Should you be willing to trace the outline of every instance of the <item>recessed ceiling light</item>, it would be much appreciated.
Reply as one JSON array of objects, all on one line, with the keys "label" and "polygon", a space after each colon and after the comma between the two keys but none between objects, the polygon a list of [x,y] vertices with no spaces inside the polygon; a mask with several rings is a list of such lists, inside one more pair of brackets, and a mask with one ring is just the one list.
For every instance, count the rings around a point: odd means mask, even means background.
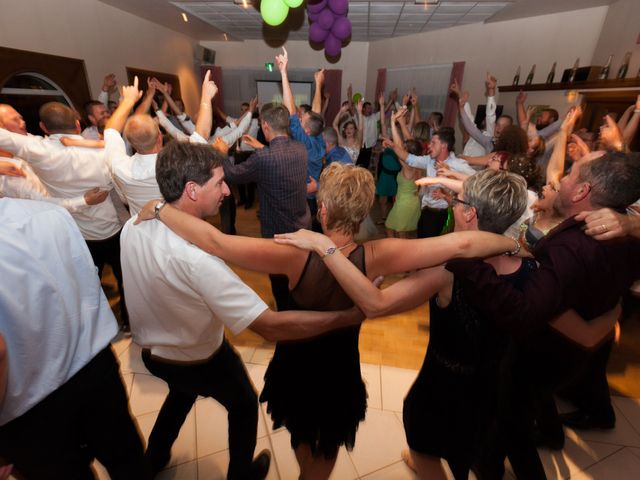
[{"label": "recessed ceiling light", "polygon": [[181,14],[184,22],[188,22],[188,18],[186,13],[182,12],[184,13]]},{"label": "recessed ceiling light", "polygon": [[223,33],[225,41],[228,41],[228,38],[226,33]]}]

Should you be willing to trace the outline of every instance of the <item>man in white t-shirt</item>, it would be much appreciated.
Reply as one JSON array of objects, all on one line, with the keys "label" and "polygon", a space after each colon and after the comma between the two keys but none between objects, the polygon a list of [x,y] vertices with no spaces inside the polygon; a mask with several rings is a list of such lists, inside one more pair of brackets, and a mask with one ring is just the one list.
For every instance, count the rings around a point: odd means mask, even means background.
[{"label": "man in white t-shirt", "polygon": [[[153,473],[160,471],[170,459],[170,449],[186,417],[198,395],[213,397],[228,410],[230,464],[227,478],[244,480],[265,478],[269,467],[269,452],[263,452],[252,462],[256,441],[258,411],[257,396],[239,356],[224,338],[224,326],[235,334],[249,328],[270,340],[292,340],[317,335],[330,330],[357,323],[363,319],[358,311],[328,312],[272,311],[222,260],[199,249],[176,235],[161,222],[151,221],[135,226],[132,218],[124,227],[122,237],[122,260],[125,290],[130,298],[131,327],[134,341],[143,347],[142,358],[149,371],[167,382],[169,391],[150,436],[146,456]],[[156,178],[164,199],[174,207],[202,219],[217,214],[224,198],[230,193],[224,180],[223,155],[208,146],[172,142],[159,153],[156,165]],[[155,206],[158,218],[164,201]]]}]

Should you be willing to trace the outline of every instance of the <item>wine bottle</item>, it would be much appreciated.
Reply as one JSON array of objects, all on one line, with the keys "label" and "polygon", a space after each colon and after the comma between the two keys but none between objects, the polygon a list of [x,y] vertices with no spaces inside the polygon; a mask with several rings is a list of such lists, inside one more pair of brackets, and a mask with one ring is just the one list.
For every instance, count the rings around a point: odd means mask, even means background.
[{"label": "wine bottle", "polygon": [[554,78],[555,76],[556,66],[557,62],[554,62],[550,71],[547,77],[546,83],[549,84],[553,83]]},{"label": "wine bottle", "polygon": [[623,79],[627,76],[625,75],[627,74],[631,56],[631,52],[627,52],[625,55],[623,63],[620,67],[616,78],[619,79]]},{"label": "wine bottle", "polygon": [[525,84],[526,85],[530,85],[532,84],[536,68],[536,64],[534,64],[531,69],[526,79]]},{"label": "wine bottle", "polygon": [[612,62],[613,54],[610,54],[608,58],[607,62],[600,74],[599,76],[599,80],[607,80],[609,75],[611,62]]},{"label": "wine bottle", "polygon": [[516,73],[514,77],[512,85],[515,86],[519,85],[521,69],[521,66],[518,66]]},{"label": "wine bottle", "polygon": [[570,83],[574,82],[575,80],[576,75],[578,67],[579,67],[579,56],[574,63],[569,80]]}]

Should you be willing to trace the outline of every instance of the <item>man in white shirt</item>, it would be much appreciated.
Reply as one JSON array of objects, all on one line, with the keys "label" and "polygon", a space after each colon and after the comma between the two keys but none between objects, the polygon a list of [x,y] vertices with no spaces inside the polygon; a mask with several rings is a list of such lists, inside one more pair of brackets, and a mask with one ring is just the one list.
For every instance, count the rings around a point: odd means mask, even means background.
[{"label": "man in white shirt", "polygon": [[[361,317],[355,310],[340,312],[308,312],[292,311],[274,312],[220,259],[200,250],[175,234],[160,222],[150,221],[134,227],[133,218],[124,227],[122,239],[122,263],[124,267],[125,288],[129,297],[134,341],[143,347],[143,360],[149,371],[167,382],[169,391],[150,436],[146,456],[154,472],[158,472],[170,460],[170,449],[186,417],[198,395],[213,397],[228,410],[230,464],[227,478],[244,480],[264,477],[268,473],[269,459],[268,452],[263,452],[251,463],[256,441],[258,411],[257,397],[240,358],[224,338],[225,325],[235,334],[249,328],[270,340],[292,340],[316,335],[360,321]],[[172,206],[199,218],[216,215],[229,190],[224,180],[223,155],[210,147],[172,142],[159,153],[157,164],[157,180],[163,196]],[[155,207],[158,219],[164,201]]]},{"label": "man in white shirt", "polygon": [[[46,201],[57,204],[72,213],[85,209],[88,205],[95,205],[106,200],[108,193],[95,187],[74,198],[66,198],[52,197],[35,173],[24,160],[14,157],[8,152],[0,152],[0,196]],[[16,134],[27,135],[25,122],[20,114],[10,106],[5,104],[0,104],[0,127]]]},{"label": "man in white shirt", "polygon": [[[466,161],[456,157],[454,152],[455,136],[452,128],[444,127],[434,133],[430,142],[430,155],[416,156],[407,152],[399,141],[394,141],[393,147],[397,156],[409,165],[426,171],[426,176],[435,177],[439,168],[446,167],[456,172],[471,175],[476,172]],[[448,202],[441,198],[435,198],[433,194],[440,186],[436,185],[424,188],[422,199],[422,211],[418,226],[418,238],[434,237],[440,235],[448,217]]]},{"label": "man in white shirt", "polygon": [[377,142],[378,138],[378,117],[374,112],[371,102],[364,102],[363,107],[363,118],[364,122],[363,127],[363,144],[356,162],[357,165],[367,169],[369,168],[373,149]]},{"label": "man in white shirt", "polygon": [[[62,138],[80,139],[80,125],[73,110],[61,103],[49,102],[40,107],[40,125],[48,137],[19,134],[0,128],[0,148],[5,150],[27,161],[52,196],[63,198],[73,198],[83,195],[89,189],[97,187],[111,192],[113,185],[103,149],[76,147],[65,147],[61,142]],[[115,207],[113,196],[109,196],[104,202],[83,209],[72,214],[89,248],[100,276],[105,263],[110,264],[116,277],[121,295],[120,307],[123,326],[128,329],[128,317],[121,286],[120,252],[119,239],[122,224]],[[115,202],[121,201],[116,195]]]},{"label": "man in white shirt", "polygon": [[95,457],[106,467],[112,479],[145,479],[142,441],[129,414],[127,396],[110,343],[117,332],[117,324],[97,277],[91,256],[75,222],[66,211],[49,203],[3,198],[0,202],[0,261],[4,288],[0,288],[0,331],[6,342],[6,357],[0,358],[0,372],[7,372],[4,398],[0,398],[0,451],[5,460],[13,464],[23,479],[50,479],[93,478],[91,463]]}]

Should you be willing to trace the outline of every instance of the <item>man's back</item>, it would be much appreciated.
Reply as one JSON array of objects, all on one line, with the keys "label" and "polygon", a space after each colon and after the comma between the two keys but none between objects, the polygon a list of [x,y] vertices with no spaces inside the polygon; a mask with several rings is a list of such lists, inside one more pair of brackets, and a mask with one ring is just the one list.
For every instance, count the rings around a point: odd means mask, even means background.
[{"label": "man's back", "polygon": [[[51,135],[47,138],[16,134],[0,129],[0,146],[28,162],[52,196],[63,198],[72,198],[81,196],[88,190],[93,188],[110,189],[114,186],[105,160],[103,149],[75,147],[64,147],[59,140],[63,136],[82,138],[74,135]],[[101,240],[115,235],[121,228],[113,202],[108,197],[103,203],[87,207],[84,211],[72,213],[85,240]]]},{"label": "man's back", "polygon": [[108,345],[117,332],[117,325],[100,285],[90,254],[74,222],[66,211],[51,204],[29,200],[0,199],[0,216],[3,220],[0,230],[0,257],[3,267],[3,283],[6,287],[0,290],[0,330],[7,340],[11,362],[8,391],[0,417],[0,425],[25,412],[66,381]]},{"label": "man's back", "polygon": [[176,235],[162,223],[153,221],[135,225],[132,219],[126,223],[121,236],[121,246],[124,283],[134,340],[142,346],[150,348],[152,353],[163,358],[178,360],[199,360],[209,357],[218,347],[222,341],[225,325],[236,334],[247,327],[267,306],[253,291],[249,289],[223,261],[197,248]]},{"label": "man's back", "polygon": [[225,175],[229,181],[239,183],[255,181],[259,186],[261,231],[263,237],[268,238],[277,233],[285,233],[297,230],[301,228],[311,228],[311,219],[306,200],[307,168],[307,153],[303,144],[293,141],[287,137],[281,136],[273,139],[268,147],[263,148],[255,153],[246,161],[238,165],[225,164]]}]

